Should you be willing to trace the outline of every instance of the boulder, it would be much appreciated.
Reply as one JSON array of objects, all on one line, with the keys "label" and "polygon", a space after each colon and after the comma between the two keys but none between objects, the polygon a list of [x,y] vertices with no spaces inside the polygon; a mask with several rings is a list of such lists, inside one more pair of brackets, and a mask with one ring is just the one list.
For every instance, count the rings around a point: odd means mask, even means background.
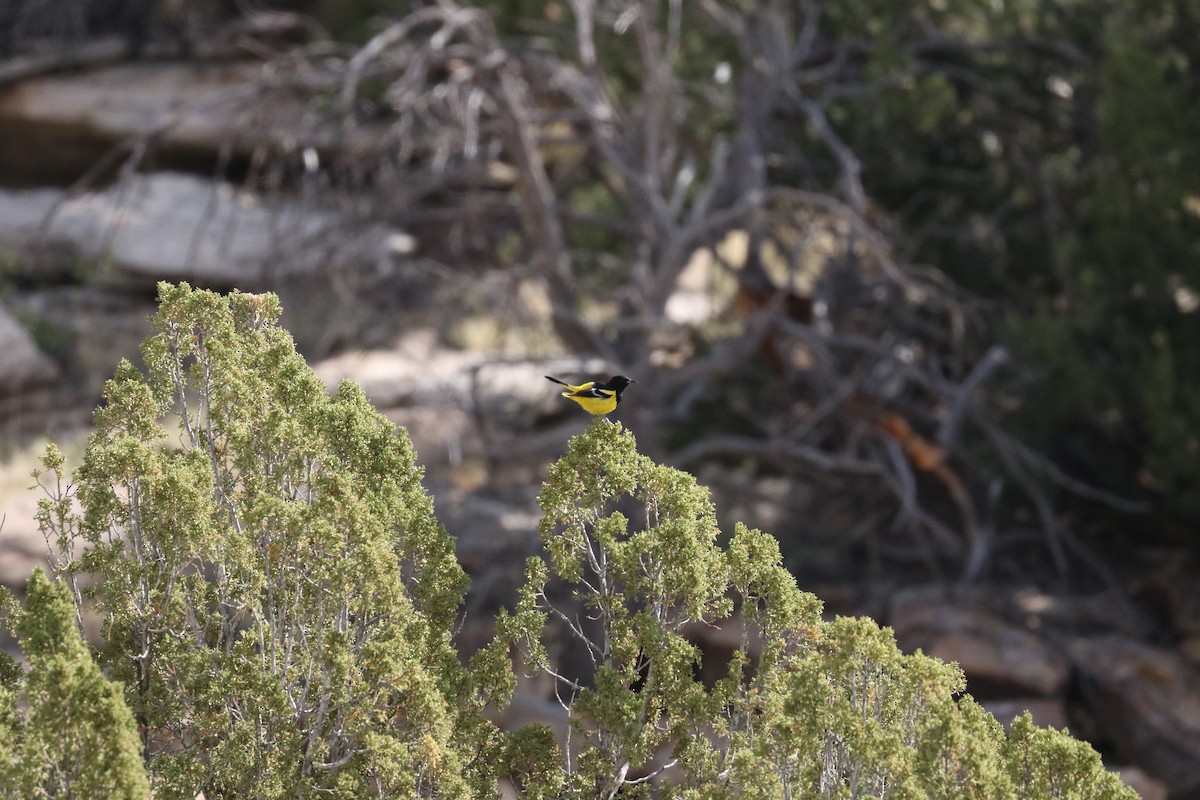
[{"label": "boulder", "polygon": [[45,226],[52,213],[66,198],[64,190],[44,188],[35,190],[0,190],[0,258],[4,258],[6,270],[12,275],[24,278],[36,276],[38,283],[45,284],[63,282],[71,278],[71,271],[78,263],[78,251],[73,243],[47,237]]},{"label": "boulder", "polygon": [[252,289],[271,285],[287,275],[346,265],[378,266],[394,256],[412,253],[416,242],[406,234],[377,225],[355,229],[332,212],[307,207],[296,201],[275,201],[231,185],[181,173],[165,172],[136,176],[103,191],[69,195],[53,190],[0,192],[0,245],[41,256],[32,260],[32,269],[45,269],[46,253],[64,252],[72,260],[93,263],[92,281],[153,285],[156,280],[188,281],[199,285]]},{"label": "boulder", "polygon": [[[515,600],[516,588],[521,584],[525,560],[540,548],[537,533],[540,516],[533,491],[527,491],[524,497],[515,497],[488,495],[481,491],[469,491],[446,486],[438,488],[438,516],[455,538],[458,561],[470,574],[489,586],[496,584],[497,596],[481,599],[501,605]],[[472,586],[472,590],[479,594],[483,586]]]},{"label": "boulder", "polygon": [[35,289],[13,296],[13,302],[22,315],[38,320],[38,324],[53,333],[48,345],[64,374],[54,388],[62,403],[78,405],[88,419],[93,406],[99,401],[103,387],[121,358],[129,358],[136,363],[140,357],[140,344],[154,332],[149,319],[157,309],[149,294],[136,295],[94,287],[64,286],[56,288]]},{"label": "boulder", "polygon": [[1069,653],[1097,735],[1104,739],[1122,761],[1135,764],[1168,785],[1172,797],[1200,797],[1200,672],[1195,665],[1175,652],[1118,636],[1105,636],[1078,640],[1070,645]]},{"label": "boulder", "polygon": [[1133,789],[1142,800],[1168,800],[1169,794],[1167,787],[1163,782],[1156,779],[1138,767],[1132,766],[1122,766],[1115,770],[1124,784]]},{"label": "boulder", "polygon": [[269,144],[282,149],[299,146],[326,146],[334,141],[335,130],[320,123],[300,94],[280,85],[277,75],[273,92],[265,81],[272,65],[251,61],[234,61],[219,63],[145,61],[28,77],[0,89],[0,175],[7,184],[54,178],[63,183],[72,182],[90,170],[112,147],[152,136],[160,159],[211,166],[222,147],[234,156],[246,156],[257,146]]},{"label": "boulder", "polygon": [[66,192],[56,189],[39,189],[35,190],[12,191],[0,190],[0,242],[11,243],[33,238],[56,205],[65,199]]},{"label": "boulder", "polygon": [[49,385],[57,378],[58,370],[54,363],[40,351],[32,337],[6,309],[0,307],[0,396],[10,396],[22,394],[30,390]]},{"label": "boulder", "polygon": [[1008,729],[1013,719],[1028,711],[1036,725],[1040,727],[1051,727],[1059,730],[1069,727],[1068,712],[1065,704],[1060,698],[1028,697],[984,701],[980,704]]},{"label": "boulder", "polygon": [[1173,550],[1162,554],[1160,564],[1139,580],[1136,590],[1139,598],[1155,612],[1156,618],[1165,621],[1170,627],[1172,633],[1184,640],[1200,639],[1200,557],[1185,550]]},{"label": "boulder", "polygon": [[403,407],[426,406],[440,409],[469,407],[470,372],[484,361],[482,356],[442,347],[437,342],[436,332],[429,330],[415,330],[402,335],[391,348],[366,351],[351,351],[322,361],[314,365],[314,370],[332,391],[342,379],[349,379],[359,384],[373,404],[381,410]]},{"label": "boulder", "polygon": [[914,590],[899,593],[891,604],[889,620],[901,648],[910,652],[919,648],[927,654],[949,662],[957,662],[967,677],[969,690],[979,698],[1018,697],[1048,697],[1062,692],[1070,677],[1068,660],[1064,654],[1037,635],[1012,623],[998,613],[951,597],[940,591]]},{"label": "boulder", "polygon": [[349,378],[362,386],[369,399],[381,410],[427,406],[440,412],[459,408],[474,420],[496,423],[515,430],[529,430],[540,417],[578,409],[559,397],[560,390],[545,380],[544,375],[580,376],[601,374],[610,369],[600,361],[572,358],[521,361],[497,359],[485,352],[469,352],[441,346],[434,330],[420,329],[404,333],[390,349],[349,352],[314,364],[314,371],[332,390],[342,378]]}]

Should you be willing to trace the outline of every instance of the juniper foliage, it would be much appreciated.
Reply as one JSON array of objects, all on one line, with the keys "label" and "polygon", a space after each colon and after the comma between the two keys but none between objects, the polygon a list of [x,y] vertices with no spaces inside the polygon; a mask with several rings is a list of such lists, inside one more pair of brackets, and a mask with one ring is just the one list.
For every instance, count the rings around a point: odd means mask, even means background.
[{"label": "juniper foliage", "polygon": [[[739,525],[723,544],[710,496],[691,475],[649,460],[622,426],[595,421],[551,467],[540,497],[543,553],[531,558],[516,607],[498,614],[496,640],[463,666],[450,641],[467,583],[449,536],[436,520],[406,433],[373,410],[360,388],[345,382],[331,395],[294,350],[273,295],[216,294],[162,283],[156,335],[144,347],[145,374],[123,361],[109,385],[81,466],[69,482],[62,453],[47,451],[39,516],[62,584],[34,576],[25,611],[9,610],[30,660],[28,672],[0,664],[0,766],[9,796],[146,797],[148,775],[156,798],[496,797],[505,779],[525,798],[941,798],[1130,800],[1135,795],[1104,769],[1091,746],[1020,718],[1009,732],[968,696],[959,667],[897,649],[891,632],[867,619],[822,619],[820,601],[797,587],[772,536]],[[542,724],[503,734],[484,718],[485,705],[502,708],[514,687],[513,650],[523,667],[549,674],[571,726],[565,742]],[[698,633],[717,626],[738,634],[728,665],[704,664]],[[85,604],[102,618],[101,675],[77,632]],[[562,657],[572,647],[583,653],[584,668],[569,672]],[[115,787],[96,794],[98,779]]]}]

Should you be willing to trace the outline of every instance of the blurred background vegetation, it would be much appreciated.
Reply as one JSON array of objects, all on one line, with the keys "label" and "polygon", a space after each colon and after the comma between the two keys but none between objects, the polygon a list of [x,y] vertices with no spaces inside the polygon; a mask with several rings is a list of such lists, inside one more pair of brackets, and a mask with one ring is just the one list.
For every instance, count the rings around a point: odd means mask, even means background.
[{"label": "blurred background vegetation", "polygon": [[[922,0],[624,2],[511,0],[465,4],[387,0],[82,0],[69,4],[9,0],[0,12],[0,49],[16,58],[111,34],[125,39],[132,58],[154,58],[154,44],[187,54],[204,34],[252,11],[300,14],[310,83],[290,85],[340,131],[371,131],[368,147],[321,146],[319,186],[325,203],[358,204],[417,233],[426,261],[447,267],[461,285],[486,279],[500,288],[475,304],[501,304],[504,324],[551,334],[562,348],[652,377],[642,389],[642,424],[683,460],[731,462],[754,474],[830,474],[840,464],[852,482],[890,485],[881,519],[921,507],[911,526],[935,543],[977,526],[987,545],[933,550],[975,574],[1004,549],[995,533],[1040,517],[1045,543],[1060,571],[1080,530],[1097,542],[1164,541],[1193,545],[1200,514],[1200,325],[1200,6],[1188,0]],[[668,299],[698,250],[710,253],[723,277],[707,283],[718,309],[699,320],[667,320]],[[274,152],[277,184],[302,189],[304,141]],[[215,164],[233,181],[266,180],[234,149]],[[549,319],[539,322],[521,297],[531,279],[549,296]],[[740,253],[728,254],[732,234],[746,237]]]}]

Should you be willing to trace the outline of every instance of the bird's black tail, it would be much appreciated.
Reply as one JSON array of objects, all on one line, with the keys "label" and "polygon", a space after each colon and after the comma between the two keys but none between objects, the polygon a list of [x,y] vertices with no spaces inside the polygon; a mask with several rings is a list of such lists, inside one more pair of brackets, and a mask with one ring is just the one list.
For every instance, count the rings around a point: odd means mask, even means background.
[{"label": "bird's black tail", "polygon": [[570,386],[570,385],[558,379],[554,378],[550,376],[544,376],[548,380],[554,383],[564,386]]}]

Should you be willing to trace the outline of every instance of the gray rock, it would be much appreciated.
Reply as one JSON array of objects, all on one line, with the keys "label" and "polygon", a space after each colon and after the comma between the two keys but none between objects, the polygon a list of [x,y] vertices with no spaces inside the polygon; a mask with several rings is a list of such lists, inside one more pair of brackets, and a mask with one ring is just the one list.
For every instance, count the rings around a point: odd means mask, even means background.
[{"label": "gray rock", "polygon": [[94,282],[152,283],[158,280],[187,281],[202,285],[251,289],[270,285],[289,274],[309,273],[348,264],[376,267],[394,256],[410,254],[416,245],[411,236],[377,225],[351,230],[347,221],[332,213],[290,201],[276,202],[230,185],[185,174],[164,172],[132,178],[104,191],[67,196],[55,190],[0,192],[0,246],[44,255],[59,252],[94,265],[89,276]]},{"label": "gray rock", "polygon": [[1174,652],[1118,636],[1103,636],[1072,642],[1069,653],[1097,733],[1108,742],[1123,761],[1136,764],[1168,785],[1172,797],[1200,796],[1200,672],[1195,665]]},{"label": "gray rock", "polygon": [[331,141],[333,131],[323,128],[298,94],[284,89],[272,92],[263,87],[269,65],[248,61],[218,64],[143,62],[26,78],[0,94],[0,171],[31,177],[41,174],[81,174],[114,145],[153,135],[160,152],[175,152],[185,155],[215,154],[223,146],[233,146],[233,152],[244,154],[265,142],[281,147],[299,142],[316,145]]},{"label": "gray rock", "polygon": [[64,375],[54,388],[63,401],[78,403],[86,415],[100,398],[101,390],[121,358],[128,358],[138,363],[140,343],[154,333],[148,318],[157,310],[149,296],[138,296],[98,288],[65,286],[60,288],[37,289],[14,297],[13,301],[23,315],[35,319],[55,336],[52,352],[61,364]]},{"label": "gray rock", "polygon": [[957,662],[966,674],[972,694],[985,697],[1052,696],[1064,690],[1070,676],[1069,663],[1066,657],[1037,635],[1013,624],[995,612],[950,598],[937,591],[915,590],[899,594],[892,602],[889,619],[901,648],[908,652],[920,648],[927,654],[946,661]]},{"label": "gray rock", "polygon": [[579,411],[559,396],[560,389],[545,380],[544,375],[572,376],[602,374],[607,368],[600,362],[570,358],[539,360],[499,360],[486,353],[463,351],[440,346],[433,330],[415,330],[404,334],[391,349],[349,352],[313,365],[315,372],[332,390],[341,379],[350,379],[362,386],[369,399],[382,410],[420,406],[438,409],[458,409],[471,416],[518,430],[528,430],[539,417],[561,411]]},{"label": "gray rock", "polygon": [[36,190],[0,191],[0,241],[13,242],[30,239],[36,235],[40,227],[54,207],[65,198],[65,192],[57,189],[38,189]]},{"label": "gray rock", "polygon": [[1069,728],[1069,722],[1066,706],[1061,698],[1028,697],[986,701],[980,704],[1008,729],[1013,719],[1028,711],[1033,719],[1034,724],[1040,727],[1051,727],[1057,729]]},{"label": "gray rock", "polygon": [[0,307],[0,396],[10,396],[24,393],[31,389],[47,386],[57,378],[58,370],[52,361],[40,351],[30,335],[6,309]]},{"label": "gray rock", "polygon": [[1142,800],[1168,800],[1169,794],[1167,787],[1163,782],[1156,779],[1138,767],[1130,766],[1121,766],[1115,770],[1123,782],[1135,791]]}]

